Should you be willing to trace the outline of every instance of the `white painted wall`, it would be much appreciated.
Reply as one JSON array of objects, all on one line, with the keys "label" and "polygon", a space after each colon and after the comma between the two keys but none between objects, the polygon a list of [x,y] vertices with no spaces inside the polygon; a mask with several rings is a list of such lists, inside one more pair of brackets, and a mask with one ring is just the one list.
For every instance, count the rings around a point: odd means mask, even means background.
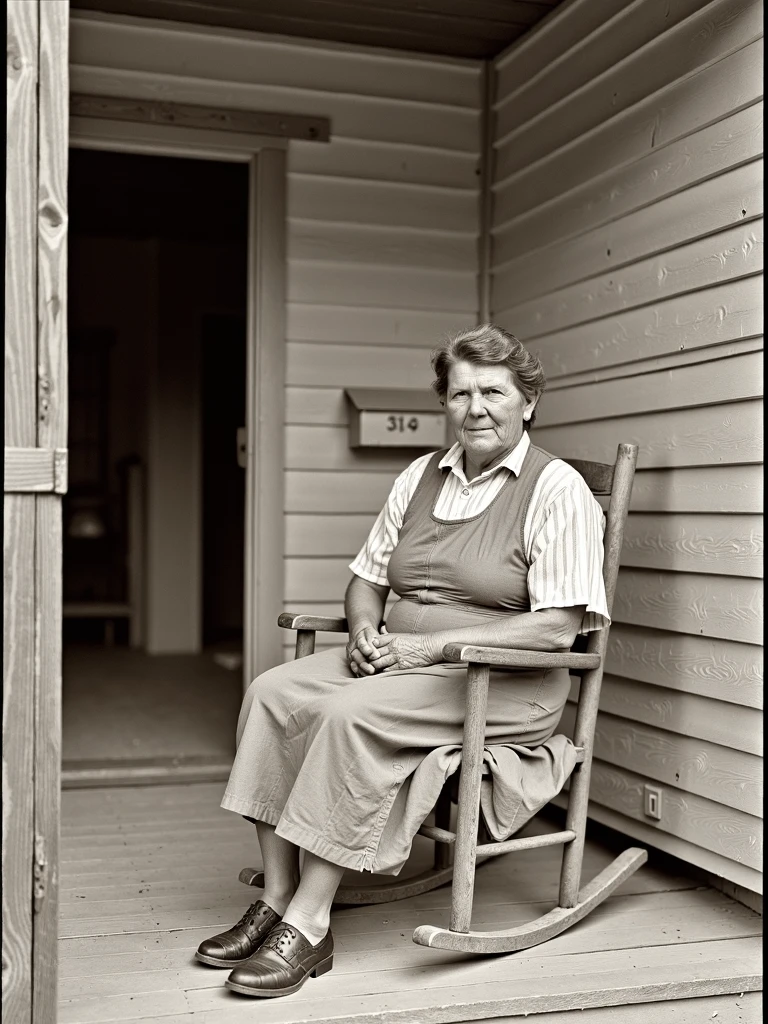
[{"label": "white painted wall", "polygon": [[[617,597],[596,742],[592,816],[741,885],[761,892],[762,666],[761,632],[762,288],[762,5],[752,0],[613,1],[608,17],[589,23],[596,6],[590,0],[575,0],[497,62],[493,184],[492,317],[541,354],[551,385],[541,404],[535,440],[556,454],[611,461],[619,441],[641,445]],[[647,782],[663,788],[663,818],[657,823],[643,814],[643,787]]]}]

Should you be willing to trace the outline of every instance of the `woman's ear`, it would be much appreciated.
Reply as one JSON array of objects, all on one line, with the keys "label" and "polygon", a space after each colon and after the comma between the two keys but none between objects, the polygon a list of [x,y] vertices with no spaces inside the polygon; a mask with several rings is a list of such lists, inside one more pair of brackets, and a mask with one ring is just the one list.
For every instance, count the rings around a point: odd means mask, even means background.
[{"label": "woman's ear", "polygon": [[524,407],[523,412],[523,417],[524,421],[530,421],[531,419],[538,400],[538,398],[530,402]]}]

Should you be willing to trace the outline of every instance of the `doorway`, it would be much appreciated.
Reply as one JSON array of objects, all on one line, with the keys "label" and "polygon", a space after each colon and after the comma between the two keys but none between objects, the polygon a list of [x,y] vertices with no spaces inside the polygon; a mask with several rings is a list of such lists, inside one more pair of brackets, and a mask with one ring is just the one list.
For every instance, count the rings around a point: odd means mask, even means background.
[{"label": "doorway", "polygon": [[64,565],[63,773],[65,785],[120,771],[226,767],[234,753],[234,730],[242,693],[245,467],[238,463],[237,430],[245,425],[249,222],[249,166],[242,163],[73,148],[70,154],[69,204],[70,480],[64,503]]}]

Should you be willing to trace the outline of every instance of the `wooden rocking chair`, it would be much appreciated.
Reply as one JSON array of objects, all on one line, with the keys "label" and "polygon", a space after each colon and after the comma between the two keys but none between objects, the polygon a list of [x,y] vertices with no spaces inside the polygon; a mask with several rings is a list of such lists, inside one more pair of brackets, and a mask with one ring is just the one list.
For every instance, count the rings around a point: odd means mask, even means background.
[{"label": "wooden rocking chair", "polygon": [[[586,916],[648,859],[645,849],[628,848],[581,890],[581,874],[586,827],[593,743],[609,628],[590,632],[585,653],[554,653],[452,644],[443,647],[443,660],[468,663],[467,701],[458,789],[457,831],[450,831],[451,794],[455,777],[448,780],[435,809],[435,826],[421,826],[419,834],[436,841],[434,867],[414,877],[366,889],[340,887],[334,903],[342,905],[384,903],[423,893],[452,880],[450,928],[421,925],[414,930],[414,942],[437,948],[476,953],[498,953],[522,950],[552,938]],[[578,760],[571,778],[565,830],[499,842],[478,843],[484,741],[490,666],[501,668],[565,668],[582,678],[573,737]],[[534,921],[507,930],[471,931],[471,918],[476,864],[503,853],[563,844],[558,906]],[[604,540],[604,578],[608,610],[612,609],[623,539],[638,451],[636,445],[620,444],[615,465],[573,460],[566,460],[581,473],[594,495],[610,496]],[[347,632],[347,619],[282,613],[279,626],[297,630],[296,659],[314,653],[316,631]],[[239,879],[249,885],[263,886],[263,872],[244,868]],[[450,846],[455,847],[455,859],[451,865]]]}]

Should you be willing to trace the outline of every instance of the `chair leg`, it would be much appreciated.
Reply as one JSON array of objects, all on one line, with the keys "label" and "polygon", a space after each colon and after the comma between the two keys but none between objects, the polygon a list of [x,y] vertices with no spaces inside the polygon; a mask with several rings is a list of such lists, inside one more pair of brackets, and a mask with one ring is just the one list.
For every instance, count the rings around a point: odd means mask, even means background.
[{"label": "chair leg", "polygon": [[[435,827],[450,831],[451,806],[451,779],[444,786],[438,799],[435,809]],[[453,852],[450,844],[435,841],[434,860],[434,869],[439,870],[450,867],[453,862]]]},{"label": "chair leg", "polygon": [[584,760],[576,766],[570,780],[566,821],[566,829],[575,832],[576,838],[565,846],[561,869],[559,893],[559,906],[563,908],[574,908],[578,904],[587,821],[593,744],[602,676],[602,668],[583,675],[573,738],[575,744],[584,749]]},{"label": "chair leg", "polygon": [[480,810],[480,796],[490,668],[486,665],[470,664],[467,675],[467,699],[462,748],[462,762],[459,789],[457,832],[454,868],[450,928],[452,932],[466,933],[470,930],[477,854],[477,839]]}]

